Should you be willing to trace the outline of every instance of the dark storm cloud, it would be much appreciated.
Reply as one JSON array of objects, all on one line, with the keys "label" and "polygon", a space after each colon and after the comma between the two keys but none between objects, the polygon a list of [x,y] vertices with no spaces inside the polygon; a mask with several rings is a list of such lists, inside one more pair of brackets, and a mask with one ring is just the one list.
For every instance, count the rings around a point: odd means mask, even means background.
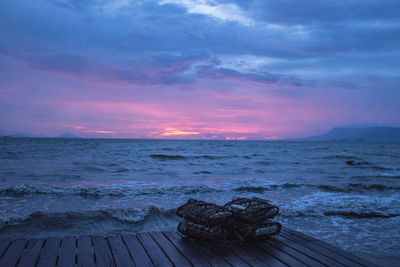
[{"label": "dark storm cloud", "polygon": [[[195,62],[209,60],[218,61],[221,54],[233,56],[250,55],[290,60],[289,64],[280,64],[277,71],[270,65],[259,65],[258,73],[269,73],[260,75],[238,69],[220,68],[229,76],[229,72],[235,76],[248,74],[248,78],[257,81],[272,79],[268,75],[284,75],[292,71],[292,66],[302,67],[306,69],[333,66],[338,67],[350,64],[355,72],[362,71],[368,58],[377,58],[374,54],[384,52],[388,54],[399,50],[400,34],[399,1],[301,1],[241,1],[237,2],[221,1],[213,4],[237,4],[252,23],[244,26],[241,20],[223,20],[191,10],[188,14],[191,2],[193,6],[200,1],[185,1],[189,4],[182,5],[177,1],[165,4],[155,1],[113,1],[40,0],[31,2],[15,1],[2,3],[2,34],[4,42],[0,42],[3,53],[12,53],[8,50],[16,50],[21,54],[29,54],[24,58],[29,61],[32,67],[62,69],[68,71],[81,70],[91,62],[111,58],[117,70],[126,67],[126,61],[137,62],[148,62],[155,66],[170,65],[168,83],[179,82],[180,78],[176,74],[188,68]],[[135,74],[128,70],[121,70],[119,76],[124,80],[135,79],[141,72],[135,62]],[[399,72],[397,68],[378,59],[374,64],[378,64],[394,74]],[[35,54],[45,52],[45,56]],[[188,81],[187,74],[183,80]],[[227,14],[235,18],[235,14]],[[399,57],[397,52],[394,57]]]}]

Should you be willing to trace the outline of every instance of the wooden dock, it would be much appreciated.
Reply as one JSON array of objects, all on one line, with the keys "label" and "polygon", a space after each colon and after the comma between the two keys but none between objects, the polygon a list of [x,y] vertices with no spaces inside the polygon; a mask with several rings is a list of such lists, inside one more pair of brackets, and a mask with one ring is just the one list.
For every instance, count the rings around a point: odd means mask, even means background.
[{"label": "wooden dock", "polygon": [[104,237],[94,236],[36,239],[26,240],[0,240],[0,267],[27,266],[144,266],[374,266],[374,264],[362,258],[300,233],[284,228],[279,235],[267,241],[251,242],[240,244],[230,247],[215,247],[182,237],[177,232],[159,232],[115,235]]}]

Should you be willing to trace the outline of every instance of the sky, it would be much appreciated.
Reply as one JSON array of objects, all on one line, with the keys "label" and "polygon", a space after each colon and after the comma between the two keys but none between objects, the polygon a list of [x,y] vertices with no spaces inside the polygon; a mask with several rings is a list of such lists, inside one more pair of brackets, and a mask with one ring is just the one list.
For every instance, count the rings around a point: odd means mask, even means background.
[{"label": "sky", "polygon": [[311,0],[92,0],[0,0],[0,132],[4,134],[22,132],[35,136],[57,136],[67,132],[82,137],[117,138],[143,138],[214,139],[241,140],[250,139],[267,140],[301,137],[323,133],[336,126],[352,123],[400,126],[400,0],[365,0],[361,1]]}]

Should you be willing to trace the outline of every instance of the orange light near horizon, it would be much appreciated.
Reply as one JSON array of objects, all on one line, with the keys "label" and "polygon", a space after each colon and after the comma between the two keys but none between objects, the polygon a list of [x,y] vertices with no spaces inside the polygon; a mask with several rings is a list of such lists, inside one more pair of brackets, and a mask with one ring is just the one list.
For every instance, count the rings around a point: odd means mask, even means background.
[{"label": "orange light near horizon", "polygon": [[97,130],[93,132],[95,132],[96,133],[109,134],[116,133],[113,131],[109,131]]},{"label": "orange light near horizon", "polygon": [[92,133],[109,134],[113,134],[117,132],[113,131],[103,130],[98,130],[87,128],[86,126],[78,125],[73,125],[68,127],[72,127],[74,129],[84,133]]},{"label": "orange light near horizon", "polygon": [[197,135],[201,133],[197,132],[185,131],[178,130],[180,129],[171,128],[170,128],[163,129],[167,132],[162,133],[161,136],[171,136],[188,135]]}]

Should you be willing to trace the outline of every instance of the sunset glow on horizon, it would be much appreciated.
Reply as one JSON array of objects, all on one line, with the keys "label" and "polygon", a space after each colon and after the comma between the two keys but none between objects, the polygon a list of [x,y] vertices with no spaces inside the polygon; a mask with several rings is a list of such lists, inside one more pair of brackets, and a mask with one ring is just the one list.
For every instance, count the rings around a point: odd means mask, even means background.
[{"label": "sunset glow on horizon", "polygon": [[399,2],[394,0],[337,3],[332,1],[277,2],[273,1],[180,0],[146,1],[121,0],[105,1],[40,0],[32,1],[15,0],[0,2],[0,134],[24,133],[31,136],[57,136],[67,133],[82,137],[121,138],[211,139],[226,140],[272,140],[320,134],[336,126],[356,123],[400,126],[400,74],[399,63],[400,31]]}]

